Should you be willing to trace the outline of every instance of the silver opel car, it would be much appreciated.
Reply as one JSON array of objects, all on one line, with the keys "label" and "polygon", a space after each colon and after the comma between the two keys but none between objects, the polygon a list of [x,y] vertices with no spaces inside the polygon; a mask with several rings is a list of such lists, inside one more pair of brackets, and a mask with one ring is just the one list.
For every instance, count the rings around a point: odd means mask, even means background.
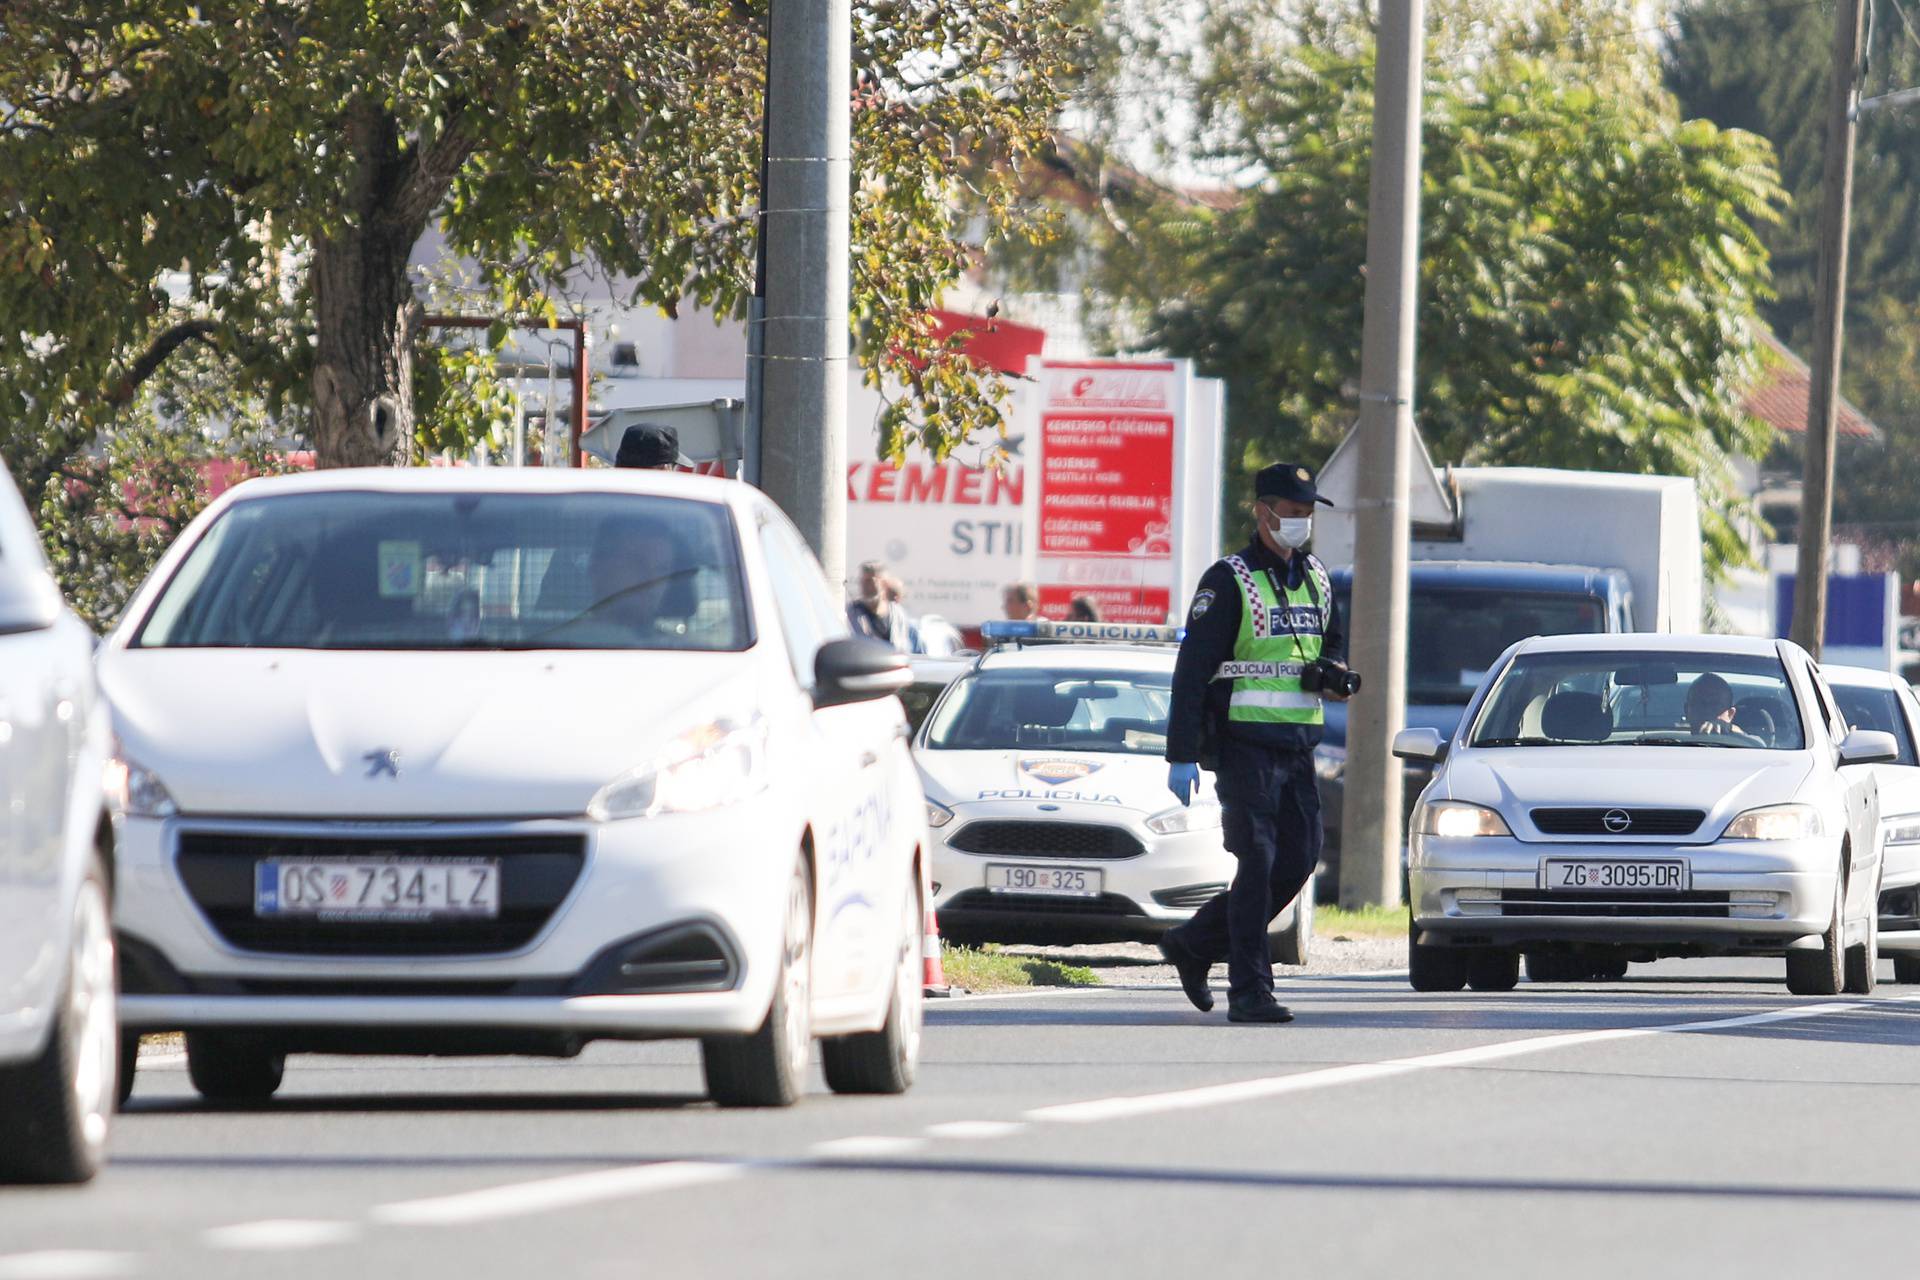
[{"label": "silver opel car", "polygon": [[1533,980],[1624,973],[1628,963],[1670,956],[1784,955],[1787,986],[1799,995],[1871,990],[1877,962],[1874,921],[1881,869],[1880,797],[1873,766],[1897,758],[1897,742],[1887,732],[1850,728],[1827,682],[1803,650],[1786,641],[1718,636],[1622,635],[1533,638],[1510,647],[1490,673],[1449,741],[1430,728],[1403,730],[1394,753],[1439,764],[1414,813],[1409,847],[1410,983],[1418,990],[1509,989],[1524,960]]}]

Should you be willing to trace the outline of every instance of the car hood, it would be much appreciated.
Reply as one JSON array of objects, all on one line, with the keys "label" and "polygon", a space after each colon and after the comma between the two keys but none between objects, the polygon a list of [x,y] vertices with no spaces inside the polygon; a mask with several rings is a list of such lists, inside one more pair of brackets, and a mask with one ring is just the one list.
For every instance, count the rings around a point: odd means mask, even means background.
[{"label": "car hood", "polygon": [[[1160,812],[1178,803],[1167,788],[1168,763],[1158,756],[1114,753],[1037,750],[920,750],[915,752],[928,798],[955,810],[967,805],[1028,801],[1062,805],[1061,812],[1123,809],[1150,814]],[[1212,781],[1202,772],[1202,797],[1211,798]]]},{"label": "car hood", "polygon": [[1754,750],[1623,746],[1490,748],[1459,751],[1446,761],[1442,796],[1499,808],[1512,824],[1517,819],[1530,826],[1526,813],[1535,806],[1700,808],[1707,811],[1709,831],[1748,808],[1793,801],[1813,768],[1811,753]]},{"label": "car hood", "polygon": [[[649,758],[687,728],[723,715],[741,716],[762,703],[750,666],[737,654],[662,652],[444,652],[428,653],[126,649],[102,654],[100,672],[125,757],[157,773],[183,813],[355,817],[490,817],[582,814],[599,787]],[[398,776],[379,770],[371,753],[397,752]]]}]

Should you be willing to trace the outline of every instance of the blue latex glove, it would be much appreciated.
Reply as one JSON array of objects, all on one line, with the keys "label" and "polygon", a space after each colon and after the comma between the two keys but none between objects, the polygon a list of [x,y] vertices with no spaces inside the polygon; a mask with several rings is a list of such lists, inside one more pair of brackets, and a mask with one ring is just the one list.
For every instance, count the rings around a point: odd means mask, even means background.
[{"label": "blue latex glove", "polygon": [[1199,782],[1199,766],[1194,763],[1172,763],[1169,768],[1168,787],[1183,806],[1190,805],[1193,794],[1197,791]]}]

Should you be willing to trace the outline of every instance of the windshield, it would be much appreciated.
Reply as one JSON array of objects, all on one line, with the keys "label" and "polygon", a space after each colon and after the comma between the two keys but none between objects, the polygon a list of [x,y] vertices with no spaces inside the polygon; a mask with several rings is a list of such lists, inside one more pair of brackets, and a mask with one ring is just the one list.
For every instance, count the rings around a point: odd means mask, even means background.
[{"label": "windshield", "polygon": [[1488,697],[1470,743],[1476,747],[1522,747],[1584,744],[1693,746],[1711,748],[1799,750],[1805,741],[1796,702],[1781,664],[1775,656],[1643,651],[1639,652],[1522,654],[1504,671]]},{"label": "windshield", "polygon": [[[1409,590],[1408,703],[1466,705],[1497,658],[1514,642],[1536,635],[1597,634],[1606,631],[1606,606],[1601,599],[1592,595],[1416,585]],[[1335,588],[1342,616],[1350,618],[1350,586],[1344,583]]]},{"label": "windshield", "polygon": [[1849,727],[1887,732],[1893,736],[1899,748],[1899,755],[1895,763],[1910,766],[1915,764],[1916,758],[1913,744],[1895,692],[1891,689],[1830,683],[1835,702]]},{"label": "windshield", "polygon": [[981,671],[964,676],[940,705],[927,737],[927,748],[957,750],[983,750],[1049,747],[1091,752],[1161,755],[1165,750],[1172,674],[1059,671]]},{"label": "windshield", "polygon": [[281,495],[238,502],[200,539],[149,612],[133,642],[138,647],[294,648],[336,650],[543,649],[742,649],[750,638],[737,546],[728,512],[717,504],[635,494],[330,492]]}]

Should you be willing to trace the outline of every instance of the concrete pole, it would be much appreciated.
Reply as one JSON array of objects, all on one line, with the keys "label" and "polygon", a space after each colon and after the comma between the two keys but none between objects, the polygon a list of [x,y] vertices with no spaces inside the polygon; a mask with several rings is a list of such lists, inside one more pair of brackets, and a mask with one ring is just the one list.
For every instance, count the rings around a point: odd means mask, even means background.
[{"label": "concrete pole", "polygon": [[1843,349],[1844,299],[1848,268],[1848,244],[1855,130],[1855,109],[1866,0],[1843,0],[1836,6],[1827,141],[1824,158],[1814,350],[1811,362],[1802,502],[1791,638],[1819,659],[1823,642],[1827,595],[1827,563],[1831,531],[1839,384]]},{"label": "concrete pole", "polygon": [[1362,353],[1354,581],[1349,625],[1351,665],[1367,682],[1349,706],[1339,891],[1340,905],[1395,904],[1400,900],[1402,772],[1390,751],[1392,736],[1404,721],[1408,604],[1408,505],[1414,377],[1424,0],[1381,0],[1379,16]]},{"label": "concrete pole", "polygon": [[849,338],[849,225],[851,53],[850,0],[780,0],[771,14],[768,95],[781,106],[768,120],[765,210],[767,267],[759,485],[794,521],[821,561],[830,584],[845,586],[846,391]]}]

